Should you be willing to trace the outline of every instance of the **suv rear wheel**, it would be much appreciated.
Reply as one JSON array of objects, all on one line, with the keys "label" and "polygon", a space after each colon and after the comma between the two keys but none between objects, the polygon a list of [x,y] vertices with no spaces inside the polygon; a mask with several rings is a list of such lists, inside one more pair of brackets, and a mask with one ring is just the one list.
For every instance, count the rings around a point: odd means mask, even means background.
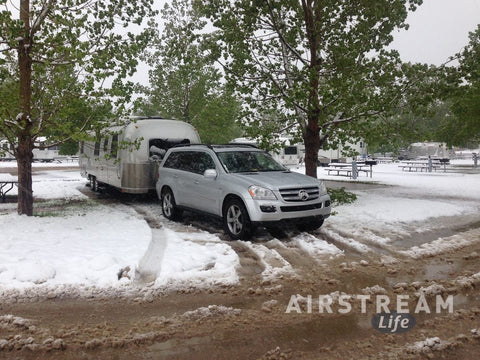
[{"label": "suv rear wheel", "polygon": [[162,193],[161,200],[162,208],[162,212],[164,217],[170,220],[177,220],[181,217],[182,213],[182,212],[176,205],[175,199],[171,189],[167,188]]},{"label": "suv rear wheel", "polygon": [[248,213],[242,201],[238,199],[229,199],[224,207],[223,214],[223,221],[225,230],[229,236],[233,239],[248,239],[251,235],[252,231],[252,227]]}]

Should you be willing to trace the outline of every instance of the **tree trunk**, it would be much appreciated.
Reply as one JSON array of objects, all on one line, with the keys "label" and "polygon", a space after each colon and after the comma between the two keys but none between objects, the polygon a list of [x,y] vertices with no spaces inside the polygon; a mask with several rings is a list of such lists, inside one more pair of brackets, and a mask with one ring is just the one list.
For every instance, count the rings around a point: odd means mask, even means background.
[{"label": "tree trunk", "polygon": [[19,133],[18,144],[15,153],[17,161],[18,171],[18,214],[33,215],[32,171],[33,149],[31,110],[31,105],[32,85],[31,81],[32,71],[32,62],[30,54],[32,45],[32,40],[30,36],[30,0],[20,0],[20,19],[23,23],[23,29],[24,33],[19,41],[18,48],[19,84],[20,113],[17,117],[18,124],[21,129]]},{"label": "tree trunk", "polygon": [[307,127],[304,134],[305,153],[305,157],[306,175],[317,178],[318,154],[320,143],[320,139],[318,122],[318,118],[309,118],[308,121]]},{"label": "tree trunk", "polygon": [[33,154],[32,152],[33,144],[29,136],[26,136],[19,139],[19,144],[17,150],[18,183],[18,197],[17,210],[19,214],[23,214],[29,216],[33,216],[33,202],[32,179],[32,166]]}]

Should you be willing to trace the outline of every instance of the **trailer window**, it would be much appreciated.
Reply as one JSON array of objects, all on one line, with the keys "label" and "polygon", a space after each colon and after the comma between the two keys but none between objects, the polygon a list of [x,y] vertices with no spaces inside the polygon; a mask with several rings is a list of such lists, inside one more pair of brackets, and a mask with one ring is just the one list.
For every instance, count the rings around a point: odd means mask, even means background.
[{"label": "trailer window", "polygon": [[165,154],[167,150],[179,144],[190,144],[190,139],[170,138],[166,138],[164,139],[149,139],[149,157],[156,157],[162,159]]},{"label": "trailer window", "polygon": [[113,135],[112,140],[110,154],[112,158],[116,158],[117,157],[118,141],[118,135]]},{"label": "trailer window", "polygon": [[103,152],[106,153],[107,153],[108,149],[108,143],[109,139],[107,138],[105,138],[103,144]]}]

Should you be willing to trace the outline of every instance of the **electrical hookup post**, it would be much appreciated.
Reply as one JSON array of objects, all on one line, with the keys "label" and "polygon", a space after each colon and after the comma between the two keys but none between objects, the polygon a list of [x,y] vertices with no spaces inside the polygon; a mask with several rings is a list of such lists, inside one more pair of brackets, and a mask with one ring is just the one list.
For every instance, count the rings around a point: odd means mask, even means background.
[{"label": "electrical hookup post", "polygon": [[356,159],[353,159],[352,164],[352,171],[351,175],[354,180],[358,178],[358,170],[357,163]]}]

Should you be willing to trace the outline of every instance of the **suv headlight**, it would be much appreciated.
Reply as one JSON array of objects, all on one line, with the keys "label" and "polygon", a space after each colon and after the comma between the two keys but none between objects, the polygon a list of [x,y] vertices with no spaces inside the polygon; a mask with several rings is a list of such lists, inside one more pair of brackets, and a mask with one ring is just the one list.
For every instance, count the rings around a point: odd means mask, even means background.
[{"label": "suv headlight", "polygon": [[322,180],[318,180],[319,192],[320,195],[324,195],[327,194],[327,189],[323,181]]},{"label": "suv headlight", "polygon": [[272,190],[262,187],[254,185],[251,185],[248,190],[253,199],[258,200],[276,200],[277,198],[273,192]]}]

